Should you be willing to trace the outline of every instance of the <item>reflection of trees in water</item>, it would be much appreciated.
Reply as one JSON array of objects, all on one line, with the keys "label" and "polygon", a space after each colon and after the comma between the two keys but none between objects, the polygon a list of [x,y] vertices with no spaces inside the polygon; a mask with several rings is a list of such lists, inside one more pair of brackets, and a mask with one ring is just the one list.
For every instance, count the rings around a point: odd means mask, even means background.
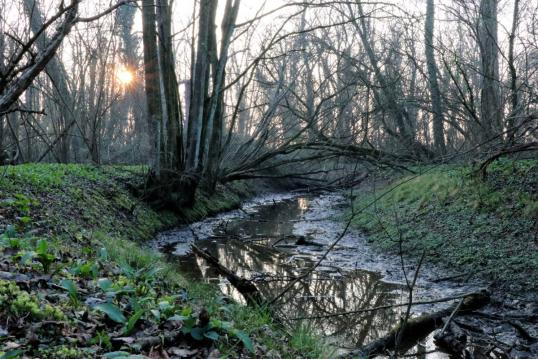
[{"label": "reflection of trees in water", "polygon": [[[314,274],[310,280],[302,281],[295,286],[286,297],[288,300],[281,308],[284,313],[293,313],[297,316],[316,316],[370,308],[392,302],[394,298],[388,285],[379,281],[379,277],[370,273],[357,272],[347,277],[333,280],[321,280],[318,274]],[[360,345],[367,341],[379,337],[386,332],[395,319],[393,312],[372,312],[368,313],[313,319],[310,325],[325,335],[339,338],[342,343]]]},{"label": "reflection of trees in water", "polygon": [[271,236],[285,235],[293,232],[294,223],[289,220],[292,218],[296,219],[301,217],[308,208],[308,198],[298,198],[294,200],[279,202],[270,206],[263,206],[255,213],[248,218],[240,221],[232,225],[226,229],[226,233],[255,235],[260,234],[265,234]]},{"label": "reflection of trees in water", "polygon": [[[316,272],[306,280],[300,281],[283,298],[279,308],[284,317],[301,317],[316,316],[365,309],[395,302],[393,291],[397,287],[381,282],[378,274],[361,271],[357,271],[340,276],[338,270],[325,267],[325,271]],[[267,279],[256,284],[265,298],[272,298],[282,290],[290,280],[312,265],[312,259],[307,256],[300,256],[291,260],[289,255],[257,242],[245,242],[231,239],[226,241],[201,241],[199,246],[206,248],[225,266],[240,276],[251,279],[262,276]],[[357,346],[383,335],[396,319],[394,311],[381,311],[360,314],[330,317],[310,320],[311,326],[323,334],[334,337],[342,344]],[[300,218],[307,208],[308,203],[296,201],[287,201],[263,208],[247,219],[235,222],[225,232],[250,236],[265,235],[269,236],[293,234],[293,223],[289,220]],[[208,279],[219,277],[212,268],[207,267],[204,261],[190,257],[183,265],[188,268],[190,272]],[[240,294],[230,285],[225,285],[221,288],[225,294],[239,301],[244,301]]]},{"label": "reflection of trees in water", "polygon": [[[307,280],[301,281],[294,286],[281,302],[279,309],[285,317],[290,315],[295,317],[323,315],[365,309],[394,302],[393,286],[380,281],[379,275],[367,272],[357,271],[344,276],[331,277],[334,273],[316,272]],[[281,291],[287,282],[278,278],[290,279],[296,277],[300,272],[300,267],[294,266],[287,262],[288,257],[266,246],[230,240],[225,244],[205,241],[200,244],[216,256],[222,264],[240,276],[252,278],[262,273],[265,277],[273,280],[258,282],[257,285],[265,298],[271,298]],[[395,320],[395,314],[389,310],[379,312],[315,319],[311,321],[312,327],[325,335],[336,337],[342,343],[358,345],[383,335]],[[223,293],[237,300],[244,301],[241,296],[230,284],[222,287]],[[206,267],[204,261],[198,261],[198,266],[203,266],[202,276],[206,278],[214,278],[218,276],[211,268]],[[313,264],[304,260],[304,268]]]}]

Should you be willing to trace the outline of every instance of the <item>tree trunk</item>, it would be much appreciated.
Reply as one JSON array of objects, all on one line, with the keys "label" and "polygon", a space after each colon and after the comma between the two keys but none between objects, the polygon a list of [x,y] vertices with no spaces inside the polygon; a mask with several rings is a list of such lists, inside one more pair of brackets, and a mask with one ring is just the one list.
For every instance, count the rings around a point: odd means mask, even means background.
[{"label": "tree trunk", "polygon": [[224,89],[226,73],[226,67],[228,59],[228,52],[239,8],[240,0],[235,0],[232,5],[232,0],[227,0],[222,26],[222,34],[220,56],[216,62],[214,70],[213,89],[208,116],[208,141],[206,173],[210,189],[213,190],[216,184],[218,177],[218,169],[221,157],[222,140],[224,109]]},{"label": "tree trunk", "polygon": [[444,135],[443,114],[441,96],[438,80],[438,70],[434,53],[434,18],[435,14],[434,9],[434,0],[427,0],[427,8],[425,24],[425,51],[431,100],[432,105],[433,119],[434,147],[439,154],[444,154],[446,150]]},{"label": "tree trunk", "polygon": [[497,12],[498,0],[481,0],[480,5],[479,42],[481,58],[482,85],[481,94],[481,124],[482,129],[480,139],[480,144],[501,133],[502,109],[501,110],[500,92],[498,50],[498,34]]},{"label": "tree trunk", "polygon": [[161,99],[160,76],[159,63],[157,47],[155,0],[142,0],[144,59],[146,97],[148,116],[148,126],[150,137],[150,164],[156,177],[160,179],[160,160],[161,154],[160,133],[162,126],[162,110]]},{"label": "tree trunk", "polygon": [[160,42],[160,49],[159,53],[161,60],[161,65],[165,103],[167,111],[166,122],[166,134],[165,151],[161,160],[161,168],[175,172],[183,169],[182,117],[177,78],[175,71],[175,64],[172,45],[171,22],[171,12],[168,0],[158,0],[158,6]]},{"label": "tree trunk", "polygon": [[204,103],[207,97],[209,70],[209,49],[210,43],[209,34],[210,28],[214,26],[214,22],[211,18],[211,11],[212,5],[215,0],[201,0],[199,12],[199,27],[197,43],[196,59],[194,65],[191,82],[192,86],[191,97],[189,112],[187,140],[187,158],[186,169],[195,173],[198,166],[198,162],[200,149],[200,140],[202,131],[204,112]]},{"label": "tree trunk", "polygon": [[[357,4],[359,11],[359,20],[355,19],[353,23],[358,33],[365,51],[373,70],[375,78],[380,88],[377,100],[386,107],[388,112],[392,117],[396,124],[396,132],[384,123],[385,130],[390,135],[396,138],[400,143],[408,148],[410,152],[417,156],[418,158],[431,157],[430,151],[422,144],[414,139],[414,134],[409,131],[409,115],[405,108],[398,101],[398,96],[394,90],[394,85],[387,79],[380,66],[376,55],[372,46],[365,20],[366,17],[363,12],[362,6],[359,1]],[[351,5],[348,5],[351,11]]]},{"label": "tree trunk", "polygon": [[514,48],[517,29],[519,25],[519,10],[520,0],[514,0],[514,5],[512,27],[509,39],[509,43],[508,64],[510,75],[510,99],[511,107],[507,123],[507,136],[509,142],[514,142],[515,138],[515,126],[519,117],[520,117],[521,111],[519,104],[518,77],[515,62]]}]

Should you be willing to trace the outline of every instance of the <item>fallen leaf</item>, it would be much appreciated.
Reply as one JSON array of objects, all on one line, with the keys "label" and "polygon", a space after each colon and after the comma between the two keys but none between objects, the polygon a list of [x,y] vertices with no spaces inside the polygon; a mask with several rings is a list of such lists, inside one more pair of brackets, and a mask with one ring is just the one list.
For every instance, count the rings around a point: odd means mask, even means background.
[{"label": "fallen leaf", "polygon": [[168,349],[168,352],[175,356],[179,357],[180,358],[190,358],[195,356],[199,351],[198,349],[194,349],[182,348],[173,347]]},{"label": "fallen leaf", "polygon": [[166,351],[163,350],[162,346],[158,346],[160,347],[152,348],[149,354],[149,357],[152,359],[170,359],[170,358],[166,352]]},{"label": "fallen leaf", "polygon": [[211,351],[207,358],[208,359],[219,359],[221,356],[221,354],[219,350],[217,349],[215,349]]},{"label": "fallen leaf", "polygon": [[22,345],[18,343],[14,342],[8,342],[4,344],[3,349],[4,351],[8,351],[22,347]]}]

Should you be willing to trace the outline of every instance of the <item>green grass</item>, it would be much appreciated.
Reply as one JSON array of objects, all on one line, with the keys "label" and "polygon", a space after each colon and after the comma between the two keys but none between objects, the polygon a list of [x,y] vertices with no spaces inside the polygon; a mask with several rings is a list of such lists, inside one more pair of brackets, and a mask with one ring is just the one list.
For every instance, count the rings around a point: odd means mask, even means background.
[{"label": "green grass", "polygon": [[[536,190],[538,186],[538,161],[527,160],[517,161],[502,160],[491,164],[486,182],[473,177],[469,166],[449,166],[418,168],[422,175],[400,178],[376,194],[368,193],[362,194],[353,205],[358,212],[353,221],[354,226],[366,231],[376,245],[385,250],[397,251],[401,235],[406,254],[419,255],[425,250],[428,260],[459,272],[470,272],[477,271],[479,275],[500,285],[520,289],[532,289],[538,287],[538,246],[536,241],[538,210],[538,200]],[[381,194],[390,188],[394,188],[366,210],[359,212]]]},{"label": "green grass", "polygon": [[[100,167],[77,165],[37,164],[30,165],[0,167],[0,257],[12,261],[17,270],[27,273],[44,271],[38,257],[25,263],[11,253],[15,250],[22,254],[35,252],[40,240],[44,240],[48,246],[41,255],[44,259],[51,258],[50,270],[56,283],[65,280],[83,283],[90,288],[95,287],[92,271],[94,266],[98,277],[108,277],[112,282],[132,285],[146,301],[144,305],[149,309],[163,299],[183,292],[185,296],[181,305],[192,308],[195,312],[205,308],[215,320],[230,322],[233,329],[246,333],[262,353],[272,353],[281,358],[326,358],[321,341],[302,328],[289,334],[275,323],[267,310],[250,308],[234,303],[227,303],[214,286],[190,282],[158,252],[143,245],[159,231],[181,223],[198,220],[217,212],[237,207],[242,200],[254,192],[245,182],[219,188],[216,194],[196,193],[196,205],[179,213],[157,212],[131,194],[128,187],[143,183],[146,167]],[[22,291],[19,300],[22,306],[31,306],[38,316],[51,305],[68,317],[72,316],[73,305],[80,311],[84,305],[74,292],[70,297],[70,302],[50,303],[36,291]],[[67,353],[60,336],[54,339],[49,347],[36,353],[43,357],[94,357],[95,353],[82,348],[72,348],[74,353]],[[247,356],[251,356],[236,337],[222,336],[216,344],[224,357],[235,357],[241,352]],[[0,299],[0,314],[18,317],[19,313],[4,307]],[[95,340],[100,343],[107,343],[107,332],[102,332]],[[2,353],[3,341],[0,337],[0,357]]]}]

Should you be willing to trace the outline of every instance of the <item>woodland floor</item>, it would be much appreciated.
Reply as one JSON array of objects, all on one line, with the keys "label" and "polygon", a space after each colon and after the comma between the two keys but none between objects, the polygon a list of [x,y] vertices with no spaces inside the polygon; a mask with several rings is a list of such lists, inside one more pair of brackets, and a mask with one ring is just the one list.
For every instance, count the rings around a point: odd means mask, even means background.
[{"label": "woodland floor", "polygon": [[[0,358],[140,358],[243,357],[286,358],[324,358],[323,342],[303,329],[288,333],[277,325],[266,311],[253,309],[229,302],[214,287],[186,281],[181,274],[158,253],[144,246],[144,241],[152,238],[156,232],[183,222],[190,222],[237,206],[254,191],[243,183],[220,188],[214,197],[198,193],[195,207],[180,213],[157,212],[133,195],[131,189],[143,183],[144,167],[97,167],[76,165],[25,165],[0,169]],[[406,255],[416,256],[426,252],[426,260],[460,274],[471,274],[487,281],[495,291],[517,293],[535,293],[538,281],[538,161],[499,161],[493,164],[485,181],[475,180],[469,167],[457,165],[415,168],[422,176],[397,177],[386,189],[401,184],[366,209],[383,190],[363,189],[356,197],[354,225],[368,232],[370,240],[382,250],[398,252],[401,244]]]},{"label": "woodland floor", "polygon": [[[535,293],[538,288],[538,160],[500,160],[490,166],[485,181],[474,177],[470,166],[449,165],[415,168],[417,174],[398,178],[375,190],[371,185],[359,194],[354,203],[354,225],[367,233],[371,242],[386,251],[400,252],[400,244],[404,254],[417,257],[425,253],[425,259],[454,273],[483,279],[495,290],[508,291],[512,293]],[[374,200],[387,190],[391,190],[377,201]]]},{"label": "woodland floor", "polygon": [[250,357],[256,355],[266,357],[320,357],[321,343],[304,331],[286,334],[263,309],[255,310],[228,301],[220,295],[214,287],[186,281],[178,271],[159,254],[143,245],[156,232],[175,225],[200,219],[211,214],[237,207],[243,199],[252,194],[244,184],[220,188],[213,197],[198,193],[195,207],[180,213],[156,212],[131,194],[130,189],[143,183],[143,167],[97,167],[77,165],[23,165],[0,169],[0,358],[144,358]]}]

